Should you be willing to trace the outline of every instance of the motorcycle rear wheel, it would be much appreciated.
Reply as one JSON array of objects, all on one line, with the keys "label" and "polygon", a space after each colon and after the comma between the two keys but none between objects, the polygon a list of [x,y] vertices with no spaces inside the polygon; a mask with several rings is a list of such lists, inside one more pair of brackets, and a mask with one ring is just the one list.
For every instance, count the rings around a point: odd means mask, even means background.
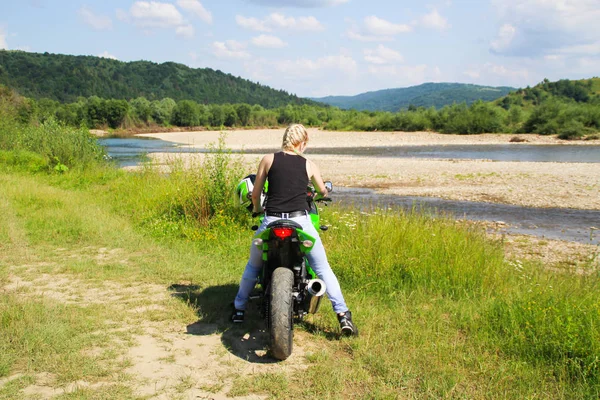
[{"label": "motorcycle rear wheel", "polygon": [[268,311],[270,338],[270,351],[273,357],[280,360],[285,360],[291,355],[293,344],[293,301],[292,288],[294,280],[293,272],[289,269],[281,267],[274,270],[271,281],[270,288],[270,306]]}]

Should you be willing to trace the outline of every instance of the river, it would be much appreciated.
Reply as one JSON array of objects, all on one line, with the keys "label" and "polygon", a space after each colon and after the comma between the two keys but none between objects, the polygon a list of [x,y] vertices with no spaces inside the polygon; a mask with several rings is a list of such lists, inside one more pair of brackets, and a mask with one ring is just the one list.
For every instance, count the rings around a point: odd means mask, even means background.
[{"label": "river", "polygon": [[[566,240],[589,244],[600,245],[600,217],[600,211],[592,210],[579,210],[560,208],[534,208],[483,202],[455,201],[429,197],[421,197],[382,195],[368,189],[350,188],[337,188],[335,197],[338,202],[345,204],[356,204],[363,207],[369,204],[407,208],[418,207],[424,212],[451,214],[458,218],[474,220],[501,221],[507,224],[501,229],[509,233],[526,234],[553,239]],[[448,145],[339,148],[312,148],[310,154],[337,154],[373,157],[399,157],[453,159],[485,159],[497,161],[568,162],[600,163],[600,146],[596,145],[583,146],[563,145],[499,144],[497,145]],[[115,138],[99,139],[100,144],[105,146],[109,155],[122,166],[136,165],[143,161],[147,153],[207,152],[206,150],[179,146],[173,143],[156,139],[135,137],[137,138]],[[264,154],[273,149],[257,149],[245,153]]]}]

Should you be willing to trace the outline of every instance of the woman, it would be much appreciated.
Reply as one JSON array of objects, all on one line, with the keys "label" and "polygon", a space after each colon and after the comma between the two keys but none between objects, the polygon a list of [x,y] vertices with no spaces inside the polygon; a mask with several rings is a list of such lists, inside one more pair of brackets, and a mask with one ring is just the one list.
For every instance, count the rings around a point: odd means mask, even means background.
[{"label": "woman", "polygon": [[[293,124],[286,129],[283,138],[282,151],[264,156],[259,165],[252,193],[253,212],[263,212],[260,202],[261,192],[267,178],[269,182],[269,195],[265,217],[257,232],[262,232],[268,224],[281,218],[282,214],[290,214],[287,218],[300,224],[305,232],[316,238],[314,246],[306,256],[314,272],[325,282],[327,294],[337,315],[343,335],[357,335],[358,331],[352,321],[351,313],[345,303],[339,283],[328,262],[322,242],[308,215],[308,203],[306,199],[306,191],[309,181],[312,181],[319,193],[324,196],[328,194],[319,170],[315,163],[305,158],[303,153],[308,143],[308,133],[303,125]],[[234,304],[235,309],[231,320],[236,323],[243,322],[247,302],[262,267],[262,252],[255,246],[251,246],[250,258],[245,268]]]}]

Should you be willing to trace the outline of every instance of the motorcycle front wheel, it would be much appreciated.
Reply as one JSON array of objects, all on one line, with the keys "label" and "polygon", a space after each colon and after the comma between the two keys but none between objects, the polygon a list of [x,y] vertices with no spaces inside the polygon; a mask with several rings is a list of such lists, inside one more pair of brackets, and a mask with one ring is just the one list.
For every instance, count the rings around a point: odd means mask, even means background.
[{"label": "motorcycle front wheel", "polygon": [[274,270],[271,281],[270,288],[270,305],[268,313],[270,336],[270,351],[273,357],[280,360],[285,360],[291,355],[293,344],[293,299],[292,290],[294,279],[293,272],[289,269],[281,267]]}]

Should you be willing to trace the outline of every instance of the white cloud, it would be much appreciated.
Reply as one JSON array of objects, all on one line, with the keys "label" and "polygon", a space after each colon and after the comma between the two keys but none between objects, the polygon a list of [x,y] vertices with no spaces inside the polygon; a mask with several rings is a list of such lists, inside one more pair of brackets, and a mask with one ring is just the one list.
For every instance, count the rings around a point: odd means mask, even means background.
[{"label": "white cloud", "polygon": [[236,20],[237,24],[247,29],[258,31],[269,32],[275,29],[285,29],[299,31],[320,31],[325,30],[323,26],[314,16],[298,17],[287,17],[283,14],[275,12],[261,20],[252,17],[236,16]]},{"label": "white cloud", "polygon": [[118,20],[125,22],[130,22],[130,17],[128,12],[122,9],[118,8],[115,13]]},{"label": "white cloud", "polygon": [[176,27],[184,25],[185,22],[181,14],[173,4],[167,3],[138,1],[131,6],[129,14],[132,18],[135,25],[144,28],[159,28]]},{"label": "white cloud", "polygon": [[284,60],[276,63],[275,67],[277,71],[286,74],[287,77],[302,78],[307,78],[313,76],[322,75],[325,71],[329,70],[343,73],[350,76],[356,75],[357,71],[357,65],[354,59],[349,56],[340,54],[323,57],[316,60],[305,59],[289,60]]},{"label": "white cloud", "polygon": [[117,60],[117,57],[109,53],[108,51],[104,51],[103,53],[99,54],[98,53],[98,57],[106,58],[110,59]]},{"label": "white cloud", "polygon": [[195,30],[193,26],[191,25],[184,25],[176,28],[176,35],[188,38],[192,38],[194,36]]},{"label": "white cloud", "polygon": [[577,67],[582,70],[587,71],[596,71],[600,70],[600,58],[596,57],[583,57],[577,60]]},{"label": "white cloud", "polygon": [[89,25],[96,30],[107,30],[112,29],[112,20],[107,16],[101,15],[97,15],[92,11],[88,8],[84,6],[78,10],[78,13],[83,22]]},{"label": "white cloud", "polygon": [[[176,35],[188,38],[194,37],[195,31],[194,27],[187,21],[173,4],[153,1],[136,1],[127,12],[121,9],[116,9],[116,15],[119,20],[132,24],[148,33],[157,28],[174,29]],[[177,0],[181,7],[193,12],[197,15],[203,15],[201,10],[206,11],[197,0]],[[210,13],[202,18],[211,18]]]},{"label": "white cloud", "polygon": [[509,24],[504,24],[500,29],[498,34],[496,40],[492,41],[490,45],[491,49],[497,52],[501,52],[510,47],[511,43],[516,35],[516,28]]},{"label": "white cloud", "polygon": [[274,48],[282,48],[287,46],[287,43],[275,36],[269,35],[263,35],[265,34],[252,38],[251,42],[257,47]]},{"label": "white cloud", "polygon": [[392,49],[386,47],[380,44],[376,49],[364,49],[364,55],[365,61],[371,64],[390,64],[399,63],[403,62],[403,58],[400,53]]},{"label": "white cloud", "polygon": [[356,31],[357,30],[349,29],[344,35],[350,39],[359,41],[364,42],[371,42],[392,41],[393,39],[394,38],[387,36],[378,36],[366,35]]},{"label": "white cloud", "polygon": [[563,58],[563,56],[555,54],[550,54],[545,56],[544,55],[544,60],[552,62],[559,61],[561,61]]},{"label": "white cloud", "polygon": [[197,0],[177,0],[177,5],[182,8],[193,13],[197,16],[203,21],[207,23],[212,23],[212,14],[204,8],[204,6]]},{"label": "white cloud", "polygon": [[364,18],[362,27],[355,23],[350,19],[346,19],[347,23],[351,24],[351,26],[344,35],[350,39],[365,42],[373,42],[392,41],[397,34],[410,32],[413,28],[407,24],[395,24],[375,16],[368,16]]},{"label": "white cloud", "polygon": [[393,36],[398,34],[412,31],[412,26],[405,24],[398,24],[392,23],[386,20],[379,18],[375,16],[369,16],[364,18],[364,22],[367,32],[373,35],[384,36]]},{"label": "white cloud", "polygon": [[577,44],[570,46],[566,46],[558,50],[561,53],[567,55],[600,55],[600,41],[596,42],[591,42],[584,44]]},{"label": "white cloud", "polygon": [[425,82],[438,82],[442,74],[438,66],[432,67],[424,64],[409,66],[411,65],[372,65],[368,67],[368,72],[377,79],[385,81],[388,87],[397,86],[404,86],[418,84]]},{"label": "white cloud", "polygon": [[427,28],[442,30],[448,29],[450,26],[447,21],[447,19],[440,15],[437,9],[433,8],[431,12],[421,17],[420,21],[423,26]]},{"label": "white cloud", "polygon": [[271,6],[280,8],[285,7],[315,8],[324,7],[335,6],[343,4],[350,0],[248,0],[249,2],[261,5]]},{"label": "white cloud", "polygon": [[474,81],[485,84],[492,84],[505,85],[520,86],[532,79],[531,75],[528,69],[521,67],[509,67],[492,63],[487,63],[482,65],[472,66],[463,72],[463,74],[473,79]]},{"label": "white cloud", "polygon": [[261,32],[269,32],[272,30],[266,26],[265,21],[261,21],[256,18],[252,17],[245,17],[240,15],[236,15],[236,23],[240,26],[244,28]]},{"label": "white cloud", "polygon": [[280,28],[287,29],[307,31],[318,31],[324,29],[320,22],[316,18],[312,16],[304,17],[300,17],[297,19],[293,17],[286,17],[285,15],[277,13],[271,13],[267,18],[267,24]]},{"label": "white cloud", "polygon": [[[596,0],[492,0],[492,4],[496,9],[501,27],[497,38],[490,42],[490,50],[498,54],[523,57],[537,57],[541,59],[544,55],[553,54],[575,48],[582,52],[577,56],[589,56],[592,49],[584,47],[597,43],[600,36],[600,24],[596,21],[600,20],[600,2]],[[504,26],[514,26],[514,34],[510,38],[510,33]]]},{"label": "white cloud", "polygon": [[241,43],[234,40],[229,40],[225,42],[214,42],[212,45],[213,49],[213,53],[217,58],[228,59],[245,59],[250,58],[250,54],[245,50],[245,46]]}]

